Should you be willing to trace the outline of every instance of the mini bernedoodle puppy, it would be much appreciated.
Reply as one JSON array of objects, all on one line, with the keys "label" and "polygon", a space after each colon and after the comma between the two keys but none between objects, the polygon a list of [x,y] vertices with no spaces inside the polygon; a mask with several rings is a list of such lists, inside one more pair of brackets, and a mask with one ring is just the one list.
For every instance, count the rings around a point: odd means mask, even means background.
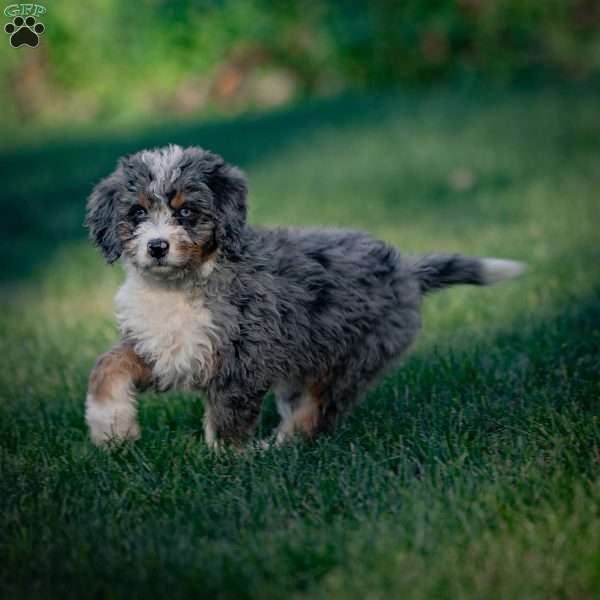
[{"label": "mini bernedoodle puppy", "polygon": [[122,341],[98,360],[90,376],[85,417],[95,444],[139,438],[135,392],[149,388],[202,391],[205,404],[204,437],[211,448],[228,443],[240,448],[250,440],[266,393],[273,389],[281,419],[274,442],[282,443],[298,432],[310,437],[332,429],[389,366],[409,348],[420,328],[422,299],[426,293],[456,284],[485,285],[516,276],[524,270],[521,262],[441,254],[407,259],[393,247],[362,232],[331,229],[260,229],[246,224],[247,183],[242,173],[215,154],[198,147],[168,146],[121,157],[115,171],[95,187],[89,199],[86,221],[91,236],[110,264],[122,257],[127,276],[116,296],[116,312]]}]

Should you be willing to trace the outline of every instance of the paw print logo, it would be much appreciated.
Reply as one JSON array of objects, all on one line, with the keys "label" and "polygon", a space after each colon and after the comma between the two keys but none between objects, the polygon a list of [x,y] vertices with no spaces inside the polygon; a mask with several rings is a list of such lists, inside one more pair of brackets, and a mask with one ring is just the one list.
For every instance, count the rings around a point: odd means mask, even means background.
[{"label": "paw print logo", "polygon": [[43,34],[45,27],[41,22],[37,22],[33,16],[28,16],[25,20],[20,16],[16,16],[11,23],[7,23],[4,28],[5,32],[10,35],[10,44],[15,48],[24,45],[35,47],[39,44],[39,36]]}]

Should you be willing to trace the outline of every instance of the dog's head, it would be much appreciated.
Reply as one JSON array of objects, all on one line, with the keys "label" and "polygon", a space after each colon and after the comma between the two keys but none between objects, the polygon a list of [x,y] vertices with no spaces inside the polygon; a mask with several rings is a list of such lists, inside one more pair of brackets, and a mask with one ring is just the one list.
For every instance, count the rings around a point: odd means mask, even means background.
[{"label": "dog's head", "polygon": [[246,180],[238,169],[226,163],[221,157],[198,147],[182,148],[174,144],[160,149],[146,150],[121,158],[115,171],[95,187],[88,201],[86,221],[92,239],[101,249],[107,261],[111,264],[122,255],[127,262],[142,271],[170,278],[203,264],[218,252],[234,260],[239,255],[243,231],[246,221]]}]

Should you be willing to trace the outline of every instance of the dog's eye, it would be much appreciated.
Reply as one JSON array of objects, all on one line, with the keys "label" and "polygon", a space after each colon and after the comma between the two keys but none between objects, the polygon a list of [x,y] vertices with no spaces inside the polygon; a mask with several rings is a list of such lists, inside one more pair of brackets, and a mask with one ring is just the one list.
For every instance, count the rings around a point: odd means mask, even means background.
[{"label": "dog's eye", "polygon": [[186,219],[191,217],[193,213],[191,212],[193,211],[188,208],[183,208],[178,211],[178,215],[182,218]]},{"label": "dog's eye", "polygon": [[130,217],[135,221],[139,221],[143,220],[146,216],[147,212],[143,207],[139,206],[134,206],[130,211]]}]

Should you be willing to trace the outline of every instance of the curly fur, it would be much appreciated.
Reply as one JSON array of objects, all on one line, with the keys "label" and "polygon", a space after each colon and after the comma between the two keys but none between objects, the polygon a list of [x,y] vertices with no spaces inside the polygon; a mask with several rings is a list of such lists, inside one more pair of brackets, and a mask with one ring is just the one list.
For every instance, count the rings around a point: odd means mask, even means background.
[{"label": "curly fur", "polygon": [[[241,172],[218,156],[200,148],[171,146],[121,158],[116,171],[96,187],[89,198],[87,222],[92,238],[110,263],[123,256],[128,277],[116,297],[118,323],[123,337],[120,346],[111,353],[135,354],[147,369],[153,386],[160,390],[177,387],[202,391],[205,398],[205,434],[210,446],[226,442],[242,445],[251,437],[265,393],[274,389],[282,419],[276,438],[280,443],[298,431],[309,436],[332,429],[388,367],[408,349],[420,329],[423,294],[455,283],[484,284],[517,275],[522,269],[520,263],[495,259],[474,259],[458,256],[402,257],[396,249],[361,232],[335,229],[255,228],[246,223],[246,181]],[[93,371],[87,405],[92,438],[97,442],[138,436],[134,398],[129,390],[137,385],[134,371],[124,383],[122,368],[119,372],[120,393],[111,398],[94,396],[94,388],[110,389],[111,371],[101,359]],[[148,256],[146,245],[155,231],[170,242],[169,255],[158,260]],[[112,424],[110,415],[119,413],[122,422]],[[194,216],[183,219],[181,205]]]}]

